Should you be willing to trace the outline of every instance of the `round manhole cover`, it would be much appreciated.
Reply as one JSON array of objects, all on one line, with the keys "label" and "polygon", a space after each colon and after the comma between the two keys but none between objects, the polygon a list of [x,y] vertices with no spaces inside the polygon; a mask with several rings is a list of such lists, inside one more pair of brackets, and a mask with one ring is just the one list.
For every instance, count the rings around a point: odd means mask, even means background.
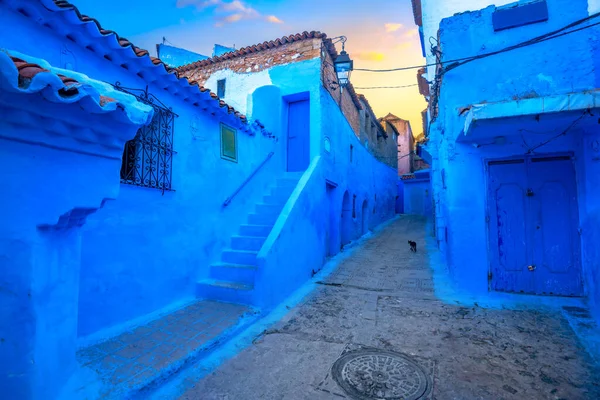
[{"label": "round manhole cover", "polygon": [[404,355],[388,351],[378,350],[359,350],[346,353],[335,362],[332,368],[332,376],[339,386],[349,395],[356,399],[363,400],[379,399],[392,400],[414,400],[421,399],[427,393],[430,386],[429,379],[421,367]]}]

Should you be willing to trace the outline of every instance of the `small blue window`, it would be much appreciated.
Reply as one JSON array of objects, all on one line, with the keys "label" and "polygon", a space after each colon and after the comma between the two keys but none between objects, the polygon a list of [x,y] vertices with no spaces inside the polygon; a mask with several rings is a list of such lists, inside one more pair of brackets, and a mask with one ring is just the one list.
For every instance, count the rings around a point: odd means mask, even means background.
[{"label": "small blue window", "polygon": [[226,79],[222,79],[217,81],[217,94],[219,98],[223,98],[225,97],[226,83]]},{"label": "small blue window", "polygon": [[535,0],[528,2],[516,2],[496,9],[492,16],[494,31],[500,31],[506,29],[514,28],[535,23],[543,22],[548,20],[548,9],[546,0]]}]

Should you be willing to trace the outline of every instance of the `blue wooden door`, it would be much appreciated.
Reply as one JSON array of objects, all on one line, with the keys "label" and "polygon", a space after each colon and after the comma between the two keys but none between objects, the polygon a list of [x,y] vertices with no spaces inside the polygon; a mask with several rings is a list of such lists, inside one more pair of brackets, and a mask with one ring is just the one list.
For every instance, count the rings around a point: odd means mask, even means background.
[{"label": "blue wooden door", "polygon": [[489,214],[491,265],[491,286],[493,290],[536,294],[547,294],[577,296],[582,294],[580,251],[578,228],[578,212],[574,169],[571,157],[530,157],[521,159],[489,162]]},{"label": "blue wooden door", "polygon": [[496,161],[489,163],[489,197],[490,253],[492,262],[491,271],[491,285],[493,290],[516,292],[531,292],[533,288],[533,276],[527,270],[529,256],[527,245],[528,227],[526,222],[527,216],[527,185],[525,159],[520,160]]},{"label": "blue wooden door", "polygon": [[291,172],[300,171],[304,171],[308,167],[310,160],[310,109],[308,100],[301,100],[303,101],[290,102],[288,109],[287,156],[287,171]]},{"label": "blue wooden door", "polygon": [[572,296],[582,295],[581,269],[581,254],[578,218],[579,220],[574,167],[570,156],[562,157],[532,157],[528,163],[530,218],[532,236],[531,240],[532,248],[532,264],[535,287],[534,292],[540,294],[552,294]]}]

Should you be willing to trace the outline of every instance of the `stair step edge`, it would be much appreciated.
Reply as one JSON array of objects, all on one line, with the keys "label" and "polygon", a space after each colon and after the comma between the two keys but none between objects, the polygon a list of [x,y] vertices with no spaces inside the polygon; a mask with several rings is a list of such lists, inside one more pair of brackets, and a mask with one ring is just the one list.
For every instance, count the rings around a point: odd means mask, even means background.
[{"label": "stair step edge", "polygon": [[223,250],[223,252],[227,252],[251,254],[258,255],[259,251],[257,250],[242,250],[232,249],[231,248]]},{"label": "stair step edge", "polygon": [[230,289],[242,290],[246,291],[250,291],[254,289],[254,286],[237,282],[221,281],[210,279],[204,279],[197,282],[198,284],[202,284]]},{"label": "stair step edge", "polygon": [[256,270],[259,268],[255,265],[239,264],[229,263],[225,263],[221,262],[223,263],[216,263],[211,265],[211,267],[232,268],[249,269]]}]

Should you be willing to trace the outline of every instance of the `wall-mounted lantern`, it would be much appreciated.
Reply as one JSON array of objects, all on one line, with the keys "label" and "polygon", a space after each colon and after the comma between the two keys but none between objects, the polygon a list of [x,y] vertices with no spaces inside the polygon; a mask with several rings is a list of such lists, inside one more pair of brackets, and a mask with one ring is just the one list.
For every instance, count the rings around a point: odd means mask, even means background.
[{"label": "wall-mounted lantern", "polygon": [[349,83],[350,75],[353,69],[353,60],[351,60],[348,54],[345,50],[346,37],[340,37],[342,44],[342,50],[335,60],[334,65],[340,87],[345,87]]}]

